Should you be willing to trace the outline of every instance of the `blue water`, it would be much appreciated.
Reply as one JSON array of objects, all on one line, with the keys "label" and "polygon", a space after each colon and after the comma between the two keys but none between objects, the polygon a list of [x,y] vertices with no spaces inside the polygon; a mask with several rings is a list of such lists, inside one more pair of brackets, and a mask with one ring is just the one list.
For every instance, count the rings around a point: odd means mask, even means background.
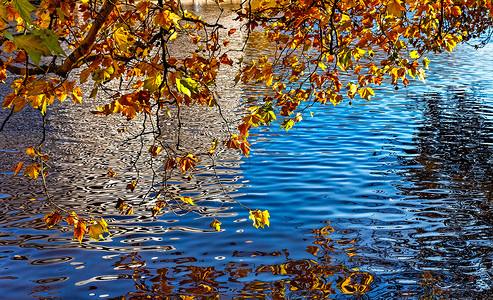
[{"label": "blue water", "polygon": [[[309,114],[289,132],[279,128],[279,123],[252,132],[252,156],[248,158],[229,153],[219,164],[220,174],[229,193],[248,207],[269,211],[271,224],[266,229],[254,229],[246,211],[223,196],[206,163],[200,167],[192,182],[179,182],[180,191],[191,193],[205,211],[223,201],[221,210],[212,210],[222,223],[223,232],[215,232],[208,227],[210,221],[191,214],[179,217],[170,213],[153,220],[144,207],[133,216],[119,216],[113,206],[126,183],[107,177],[105,168],[118,162],[131,147],[104,146],[104,141],[115,133],[96,121],[85,124],[97,128],[71,131],[64,126],[67,137],[54,139],[58,150],[54,155],[60,159],[52,176],[53,195],[73,210],[96,208],[108,221],[113,236],[99,243],[86,239],[80,244],[72,239],[70,227],[60,225],[48,230],[41,217],[50,210],[26,180],[12,179],[12,174],[2,173],[0,193],[0,291],[10,299],[28,299],[36,297],[59,297],[63,299],[98,299],[125,296],[129,299],[164,296],[174,299],[187,295],[203,299],[253,298],[258,299],[351,299],[360,296],[371,299],[424,298],[431,296],[459,299],[488,299],[492,298],[493,228],[491,216],[493,188],[493,63],[492,46],[476,51],[463,45],[456,53],[433,55],[426,85],[415,81],[409,87],[396,90],[387,84],[374,89],[376,94],[369,103],[363,100],[313,108],[313,119]],[[10,172],[10,153],[22,152],[13,139],[8,139],[11,146],[0,154],[5,165],[0,172]],[[128,196],[129,201],[141,202],[136,193]],[[78,142],[56,144],[59,140],[73,140]],[[59,132],[53,119],[53,133]],[[10,129],[16,134],[23,129]]]}]

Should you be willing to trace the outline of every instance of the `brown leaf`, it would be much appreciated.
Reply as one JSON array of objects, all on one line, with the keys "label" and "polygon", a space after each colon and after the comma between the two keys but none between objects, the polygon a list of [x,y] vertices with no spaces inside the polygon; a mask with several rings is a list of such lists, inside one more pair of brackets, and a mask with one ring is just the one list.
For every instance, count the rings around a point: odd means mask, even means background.
[{"label": "brown leaf", "polygon": [[127,185],[126,188],[127,189],[131,190],[133,192],[136,186],[137,182],[135,181],[133,181],[133,182]]},{"label": "brown leaf", "polygon": [[55,211],[50,214],[46,214],[44,218],[44,220],[49,228],[53,227],[61,218],[61,214],[59,212]]},{"label": "brown leaf", "polygon": [[85,233],[87,233],[87,230],[86,223],[84,220],[80,219],[80,220],[77,224],[74,229],[74,238],[76,238],[80,244],[82,240]]}]

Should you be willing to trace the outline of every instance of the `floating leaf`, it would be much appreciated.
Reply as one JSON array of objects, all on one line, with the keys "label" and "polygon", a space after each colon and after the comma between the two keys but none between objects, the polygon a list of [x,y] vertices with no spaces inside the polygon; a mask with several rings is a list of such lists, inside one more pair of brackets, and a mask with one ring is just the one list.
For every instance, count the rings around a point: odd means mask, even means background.
[{"label": "floating leaf", "polygon": [[110,169],[107,170],[109,176],[111,177],[115,177],[116,176],[116,172],[115,172]]}]

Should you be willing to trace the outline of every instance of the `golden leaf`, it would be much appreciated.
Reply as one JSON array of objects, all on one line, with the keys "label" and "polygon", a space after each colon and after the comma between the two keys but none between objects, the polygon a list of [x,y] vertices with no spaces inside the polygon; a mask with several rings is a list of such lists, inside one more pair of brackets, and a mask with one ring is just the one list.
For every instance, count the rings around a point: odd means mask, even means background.
[{"label": "golden leaf", "polygon": [[98,224],[93,224],[89,226],[89,232],[88,230],[89,236],[90,238],[96,241],[99,241],[100,237],[102,239],[104,239],[102,233],[103,233],[103,229],[101,225],[97,223]]},{"label": "golden leaf", "polygon": [[217,230],[215,231],[220,231],[220,229],[221,231],[220,226],[222,223],[215,219],[214,218],[213,222],[210,223],[210,226],[211,228]]},{"label": "golden leaf", "polygon": [[30,147],[26,149],[26,154],[34,156],[38,156],[38,155],[34,149],[33,147]]},{"label": "golden leaf", "polygon": [[190,197],[186,196],[182,197],[180,197],[181,200],[186,203],[193,205],[195,205],[193,201]]},{"label": "golden leaf", "polygon": [[208,153],[210,155],[212,155],[215,151],[217,147],[218,143],[218,139],[214,139],[214,141],[210,144],[212,144],[210,149]]},{"label": "golden leaf", "polygon": [[75,212],[71,212],[66,218],[66,220],[69,225],[76,226],[79,222],[79,218],[77,214]]},{"label": "golden leaf", "polygon": [[74,238],[75,238],[81,243],[84,234],[88,232],[87,231],[86,223],[84,220],[80,219],[74,229]]},{"label": "golden leaf", "polygon": [[44,220],[49,228],[53,227],[61,218],[61,214],[59,212],[55,211],[53,212],[45,215]]},{"label": "golden leaf", "polygon": [[270,218],[270,216],[267,210],[263,211],[263,212],[259,210],[251,210],[250,213],[249,219],[252,219],[253,221],[253,225],[257,228],[262,227],[263,229],[265,225],[270,226],[269,216]]},{"label": "golden leaf", "polygon": [[24,173],[25,176],[29,176],[30,178],[35,179],[37,178],[41,169],[41,167],[38,163],[32,165],[26,166],[26,169]]},{"label": "golden leaf", "polygon": [[17,175],[18,171],[19,172],[23,165],[23,162],[19,162],[12,170],[14,172],[14,176]]}]

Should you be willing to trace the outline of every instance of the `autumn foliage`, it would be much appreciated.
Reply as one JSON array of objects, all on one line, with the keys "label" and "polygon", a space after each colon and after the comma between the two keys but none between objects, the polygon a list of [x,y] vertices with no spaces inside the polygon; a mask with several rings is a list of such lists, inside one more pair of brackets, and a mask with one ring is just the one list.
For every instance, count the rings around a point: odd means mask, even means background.
[{"label": "autumn foliage", "polygon": [[[3,96],[2,107],[18,114],[29,105],[44,117],[54,102],[68,100],[79,103],[98,97],[106,99],[106,104],[93,108],[92,112],[103,117],[116,114],[128,119],[140,118],[152,124],[152,141],[141,154],[161,165],[162,188],[155,191],[154,205],[149,213],[156,218],[171,202],[186,210],[192,210],[196,203],[190,196],[172,194],[166,182],[172,172],[191,176],[200,158],[209,159],[213,167],[220,148],[234,149],[246,156],[250,156],[249,130],[278,121],[283,129],[289,130],[320,105],[335,105],[358,98],[368,101],[376,94],[372,88],[387,81],[396,87],[409,85],[411,79],[425,80],[425,73],[430,61],[425,55],[430,52],[452,51],[458,43],[469,41],[479,47],[489,40],[493,19],[493,3],[485,0],[443,0],[435,1],[413,0],[300,0],[246,0],[235,8],[237,28],[225,28],[220,19],[206,20],[191,12],[178,0],[138,1],[48,0],[32,3],[27,0],[0,0],[0,81],[10,83],[11,92]],[[176,116],[178,137],[182,129],[181,108],[185,106],[203,106],[220,111],[221,103],[216,84],[221,69],[232,67],[237,70],[236,83],[264,85],[272,91],[264,97],[250,98],[245,103],[244,113],[222,141],[212,137],[209,149],[184,150],[179,141],[175,144],[163,140],[160,116],[166,114]],[[43,148],[45,130],[39,145],[26,145],[26,152],[32,162],[19,162],[11,171],[40,181],[54,212],[45,215],[45,223],[51,227],[63,219],[74,228],[74,237],[80,241],[86,233],[96,241],[109,231],[104,219],[63,208],[49,195],[48,149]],[[276,50],[274,56],[248,60],[234,58],[230,37],[245,32],[245,44],[253,32],[262,34]],[[269,226],[269,212],[249,208],[238,203],[248,211],[255,227]],[[176,40],[186,40],[193,50],[180,56],[171,55],[169,49]],[[132,214],[134,206],[120,198],[114,207],[123,214]],[[221,223],[213,215],[210,228],[219,231]],[[127,183],[127,189],[133,192],[139,182],[139,178]],[[110,169],[107,174],[118,179],[118,173]],[[84,94],[81,87],[89,84],[92,88]],[[220,10],[228,8],[217,1]],[[116,90],[109,82],[119,83]]]}]

